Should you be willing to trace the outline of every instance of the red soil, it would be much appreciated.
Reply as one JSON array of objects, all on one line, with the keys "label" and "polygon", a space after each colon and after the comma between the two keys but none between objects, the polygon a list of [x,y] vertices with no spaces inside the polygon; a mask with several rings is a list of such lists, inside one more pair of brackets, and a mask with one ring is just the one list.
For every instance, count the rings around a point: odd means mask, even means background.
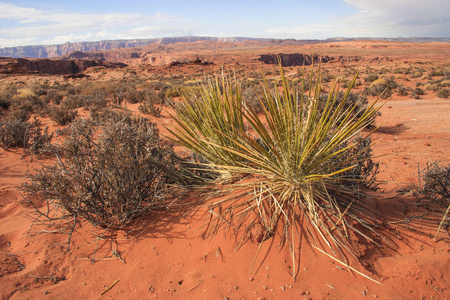
[{"label": "red soil", "polygon": [[[373,136],[375,155],[379,156],[381,172],[379,178],[386,181],[381,191],[369,193],[370,202],[380,211],[380,221],[386,225],[381,231],[391,241],[380,246],[360,243],[361,261],[351,260],[351,266],[380,283],[366,278],[354,272],[308,245],[302,236],[298,264],[294,265],[288,247],[278,248],[279,237],[263,242],[259,254],[251,268],[259,244],[251,239],[236,252],[236,239],[224,231],[213,238],[205,240],[199,237],[206,216],[201,211],[188,216],[160,212],[147,216],[132,233],[117,232],[116,242],[97,238],[100,231],[85,223],[72,236],[70,252],[66,252],[67,235],[47,234],[28,234],[32,223],[29,217],[33,210],[27,203],[23,203],[17,188],[23,181],[26,171],[55,161],[51,158],[32,159],[23,155],[21,149],[0,152],[0,294],[3,299],[95,299],[99,298],[118,299],[323,299],[358,299],[369,298],[392,299],[450,299],[450,285],[448,281],[450,266],[450,240],[448,232],[442,231],[434,243],[433,239],[441,214],[432,210],[433,206],[418,201],[412,188],[408,194],[396,192],[418,182],[417,171],[419,162],[422,169],[427,162],[438,160],[442,163],[450,163],[448,148],[450,144],[450,101],[437,98],[431,93],[423,99],[415,100],[394,96],[384,104],[376,123],[382,127]],[[169,124],[170,119],[165,112],[162,118],[154,118],[158,123]],[[299,271],[295,282],[291,275],[294,269]],[[110,290],[101,295],[111,285]]]}]

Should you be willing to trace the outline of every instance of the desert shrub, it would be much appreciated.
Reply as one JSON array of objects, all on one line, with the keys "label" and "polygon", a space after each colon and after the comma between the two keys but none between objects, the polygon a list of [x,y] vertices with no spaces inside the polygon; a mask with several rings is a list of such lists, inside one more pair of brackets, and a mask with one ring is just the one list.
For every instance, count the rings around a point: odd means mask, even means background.
[{"label": "desert shrub", "polygon": [[436,84],[432,84],[428,83],[424,85],[424,89],[426,90],[437,91],[439,88],[440,87]]},{"label": "desert shrub", "polygon": [[161,112],[161,106],[164,104],[165,96],[164,92],[158,92],[154,90],[150,89],[145,89],[143,95],[144,99],[143,101],[138,108],[142,113],[146,114],[150,114],[155,116],[159,116]]},{"label": "desert shrub", "polygon": [[446,206],[450,204],[450,165],[445,166],[435,162],[428,166],[423,176],[424,187],[423,188],[423,192],[426,196],[431,198],[436,202],[442,204]]},{"label": "desert shrub", "polygon": [[59,106],[53,106],[48,109],[47,113],[52,121],[59,125],[66,125],[71,122],[75,119],[77,115],[77,111],[69,108],[65,106],[57,107]]},{"label": "desert shrub", "polygon": [[[336,98],[334,103],[334,107],[337,108],[343,101],[343,107],[346,109],[351,110],[349,113],[353,118],[358,119],[363,116],[364,112],[367,108],[369,104],[367,97],[362,93],[355,93],[351,92],[347,94],[341,91],[335,94]],[[319,98],[320,103],[318,108],[323,109],[327,104],[329,94],[322,93]],[[378,112],[374,117],[372,121],[368,126],[373,128],[375,124],[375,117],[381,114]],[[350,109],[355,108],[352,110]]]},{"label": "desert shrub", "polygon": [[86,97],[81,95],[68,95],[60,104],[68,109],[75,109],[86,106]]},{"label": "desert shrub", "polygon": [[34,113],[44,116],[48,105],[40,98],[34,95],[28,95],[30,96],[18,97],[13,98],[10,108],[11,111],[26,111],[31,114]]},{"label": "desert shrub", "polygon": [[52,103],[55,105],[59,105],[63,99],[63,96],[58,90],[54,89],[50,89],[52,90],[48,90],[46,95],[45,98],[44,97],[46,103]]},{"label": "desert shrub", "polygon": [[125,99],[126,97],[127,91],[126,87],[122,86],[118,86],[113,92],[111,98],[112,103],[114,104],[121,105]]},{"label": "desert shrub", "polygon": [[258,96],[254,86],[244,86],[242,90],[242,98],[244,102],[244,103],[247,107],[251,107],[255,112],[259,114],[263,112],[264,106],[263,101],[262,103],[259,96]]},{"label": "desert shrub", "polygon": [[407,96],[409,94],[408,89],[403,86],[398,86],[397,89],[397,95],[402,96]]},{"label": "desert shrub", "polygon": [[374,82],[375,81],[379,78],[377,74],[373,73],[371,73],[367,74],[364,78],[365,82],[370,83]]},{"label": "desert shrub", "polygon": [[411,74],[411,78],[417,78],[422,76],[424,74],[420,71],[415,71],[415,72]]},{"label": "desert shrub", "polygon": [[98,226],[110,228],[121,228],[148,211],[166,209],[177,198],[169,197],[177,191],[173,185],[190,185],[202,180],[187,169],[186,165],[173,151],[171,147],[160,144],[157,127],[145,119],[138,119],[125,116],[118,122],[107,119],[98,126],[88,119],[80,119],[72,123],[63,131],[66,138],[58,152],[63,156],[57,165],[45,166],[35,174],[29,176],[30,181],[21,188],[31,203],[36,196],[45,201],[49,210],[39,215],[49,218],[55,218],[54,211],[61,207],[64,214],[74,217],[77,221],[84,219]]},{"label": "desert shrub", "polygon": [[392,90],[398,87],[394,80],[389,78],[383,77],[372,82],[369,87],[365,89],[366,94],[372,96],[380,96],[380,94],[383,99],[389,98],[392,94]]},{"label": "desert shrub", "polygon": [[143,91],[139,91],[135,89],[131,89],[127,91],[126,97],[126,101],[131,104],[139,103],[143,101],[144,99],[144,93]]},{"label": "desert shrub", "polygon": [[104,108],[102,109],[96,110],[92,110],[91,109],[90,114],[92,121],[95,125],[96,126],[100,126],[106,122],[119,122],[125,118],[126,119],[130,119],[132,118],[132,114],[131,112],[127,110],[123,111],[119,111],[109,108]]},{"label": "desert shrub", "polygon": [[7,85],[3,86],[0,86],[0,109],[8,110],[11,105],[12,103],[12,98],[15,94],[16,93],[16,89],[11,85]]},{"label": "desert shrub", "polygon": [[27,131],[31,125],[28,121],[21,119],[15,116],[6,116],[0,120],[0,147],[7,149],[13,147],[17,147],[24,146],[25,139]]},{"label": "desert shrub", "polygon": [[[290,245],[295,243],[294,233],[302,231],[299,227],[308,224],[315,228],[315,233],[308,230],[315,240],[320,239],[331,248],[338,253],[344,248],[356,251],[349,242],[349,232],[361,232],[355,229],[353,222],[370,229],[369,211],[360,206],[365,200],[354,201],[360,191],[357,184],[346,184],[349,180],[353,183],[365,181],[360,176],[344,174],[353,169],[360,153],[369,149],[362,144],[358,149],[354,138],[372,122],[379,109],[374,107],[375,103],[368,105],[359,118],[352,117],[352,108],[345,108],[345,101],[350,89],[345,93],[343,99],[336,105],[337,82],[331,90],[325,104],[320,106],[320,95],[321,85],[319,79],[315,83],[315,87],[306,95],[286,80],[282,70],[282,93],[275,89],[270,89],[267,83],[262,84],[261,96],[268,105],[261,118],[252,108],[244,105],[238,84],[225,79],[222,83],[223,92],[213,84],[203,86],[204,91],[201,96],[188,98],[182,106],[176,108],[178,114],[173,118],[178,125],[172,131],[175,141],[202,156],[209,162],[208,166],[220,174],[221,190],[232,195],[211,204],[211,217],[206,226],[205,235],[214,234],[222,226],[230,226],[237,230],[245,225],[248,233],[254,223],[261,223],[265,230],[263,240],[278,231],[282,236],[282,240]],[[305,80],[312,82],[320,76],[312,73]],[[244,176],[246,180],[236,183],[233,179]]]},{"label": "desert shrub", "polygon": [[445,76],[444,71],[442,70],[438,70],[433,68],[430,72],[430,74],[429,75],[433,77],[436,76]]},{"label": "desert shrub", "polygon": [[441,89],[437,91],[437,95],[438,97],[448,99],[450,96],[450,89],[446,89],[444,88],[442,89]]},{"label": "desert shrub", "polygon": [[425,92],[422,88],[418,87],[414,89],[414,93],[417,95],[425,95]]},{"label": "desert shrub", "polygon": [[168,88],[165,92],[165,96],[166,98],[170,98],[179,97],[181,95],[178,87],[172,87]]},{"label": "desert shrub", "polygon": [[450,80],[442,80],[440,84],[442,87],[450,87]]},{"label": "desert shrub", "polygon": [[40,154],[48,149],[53,135],[48,133],[48,128],[46,127],[42,132],[41,124],[39,120],[35,118],[30,122],[13,115],[8,115],[0,120],[0,147],[6,149],[13,147],[23,147],[25,152],[33,154]]},{"label": "desert shrub", "polygon": [[447,221],[447,228],[450,224],[450,220],[447,219],[449,215],[450,211],[450,165],[445,166],[435,162],[432,165],[428,165],[423,177],[424,185],[423,191],[424,195],[434,200],[434,202],[439,204],[446,208],[436,233],[434,239],[436,239],[441,229]]},{"label": "desert shrub", "polygon": [[24,146],[24,150],[29,153],[34,155],[38,155],[52,150],[51,140],[53,139],[53,133],[48,133],[48,125],[43,130],[39,123],[35,120],[29,130],[25,139],[26,143]]}]

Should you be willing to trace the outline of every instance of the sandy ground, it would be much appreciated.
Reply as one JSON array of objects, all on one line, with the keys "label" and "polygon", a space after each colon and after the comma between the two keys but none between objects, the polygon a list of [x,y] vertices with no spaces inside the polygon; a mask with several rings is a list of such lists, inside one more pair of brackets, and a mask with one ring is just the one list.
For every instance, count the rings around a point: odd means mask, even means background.
[{"label": "sandy ground", "polygon": [[[442,231],[434,243],[433,239],[441,214],[435,211],[433,205],[425,205],[415,195],[413,185],[418,185],[418,169],[424,168],[427,163],[437,160],[443,163],[450,163],[450,101],[438,98],[430,92],[425,98],[416,100],[394,96],[385,102],[377,121],[380,128],[373,136],[375,156],[380,163],[379,179],[387,181],[378,192],[370,192],[368,196],[371,202],[380,212],[379,220],[385,225],[381,231],[390,241],[380,246],[361,243],[361,261],[352,261],[352,266],[374,280],[361,276],[309,246],[302,236],[298,263],[293,265],[288,247],[279,248],[279,237],[264,242],[252,268],[252,264],[260,245],[250,240],[237,250],[235,237],[224,231],[211,239],[201,239],[199,229],[205,222],[204,210],[186,217],[173,213],[155,213],[142,220],[133,232],[117,232],[115,242],[97,237],[102,232],[86,223],[80,226],[72,236],[70,253],[66,251],[67,235],[47,234],[30,234],[32,208],[22,201],[17,187],[23,182],[26,171],[53,162],[53,158],[34,158],[23,156],[22,149],[0,150],[0,296],[5,299],[274,299],[450,299],[450,238],[448,232]],[[165,114],[156,121],[162,124],[170,124],[170,118]],[[298,274],[295,282],[290,274],[295,270]],[[113,79],[118,73],[113,73],[108,76]],[[112,288],[101,295],[108,287]]]}]

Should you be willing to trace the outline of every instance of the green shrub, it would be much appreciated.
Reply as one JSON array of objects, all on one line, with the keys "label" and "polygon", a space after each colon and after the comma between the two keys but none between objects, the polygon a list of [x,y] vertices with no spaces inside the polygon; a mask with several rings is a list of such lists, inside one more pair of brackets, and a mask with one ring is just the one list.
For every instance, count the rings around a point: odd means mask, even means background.
[{"label": "green shrub", "polygon": [[[315,83],[315,88],[306,95],[286,80],[282,70],[282,91],[271,90],[265,81],[260,95],[267,105],[262,118],[251,108],[244,105],[238,84],[225,80],[220,83],[204,85],[202,96],[187,99],[184,105],[176,108],[177,114],[174,120],[178,124],[171,132],[177,142],[205,158],[212,169],[222,175],[218,180],[222,183],[221,190],[232,195],[211,204],[211,219],[206,226],[205,235],[213,234],[222,226],[231,226],[235,230],[247,226],[244,232],[249,232],[254,224],[261,223],[265,231],[263,240],[278,231],[282,233],[282,239],[292,245],[296,241],[295,232],[300,232],[300,221],[304,217],[315,230],[315,234],[310,232],[316,242],[320,235],[326,245],[340,253],[343,248],[355,251],[348,239],[349,231],[356,230],[352,222],[370,229],[369,211],[360,206],[365,200],[354,202],[355,196],[361,194],[356,183],[366,181],[358,174],[354,180],[350,173],[359,159],[359,154],[369,149],[355,139],[362,129],[370,125],[378,112],[374,102],[364,110],[359,118],[354,117],[352,110],[357,107],[345,108],[345,100],[357,78],[354,78],[342,100],[336,105],[337,86],[333,86],[325,105],[320,105],[320,80],[313,80],[313,73],[306,80]],[[246,180],[235,183],[234,179],[244,176]],[[222,92],[218,87],[223,86]]]}]

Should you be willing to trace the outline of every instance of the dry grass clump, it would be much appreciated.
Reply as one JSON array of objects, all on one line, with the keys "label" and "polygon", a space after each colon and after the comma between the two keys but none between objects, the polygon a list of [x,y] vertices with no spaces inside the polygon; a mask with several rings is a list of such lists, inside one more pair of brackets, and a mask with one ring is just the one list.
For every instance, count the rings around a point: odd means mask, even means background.
[{"label": "dry grass clump", "polygon": [[380,96],[384,99],[388,98],[392,95],[392,91],[397,88],[397,84],[394,79],[383,77],[372,82],[369,87],[364,90],[368,94],[366,95],[375,96]]},{"label": "dry grass clump", "polygon": [[120,119],[110,119],[106,117],[96,124],[89,119],[80,119],[73,122],[63,131],[65,139],[57,151],[58,163],[52,166],[45,166],[33,175],[29,175],[30,182],[22,187],[26,199],[33,203],[43,200],[46,204],[42,210],[36,205],[39,221],[45,220],[54,225],[63,219],[71,218],[76,223],[83,219],[99,226],[110,228],[122,228],[134,219],[151,210],[159,210],[168,208],[176,199],[171,197],[178,189],[168,187],[172,185],[188,185],[201,182],[201,178],[189,171],[187,166],[173,151],[171,147],[162,145],[159,140],[158,131],[155,125],[142,118],[133,118],[123,114]]},{"label": "dry grass clump", "polygon": [[[281,234],[282,244],[288,243],[291,251],[295,252],[295,243],[301,230],[301,221],[304,217],[315,230],[311,233],[315,246],[326,245],[335,253],[342,253],[340,259],[346,260],[342,250],[346,249],[353,253],[357,252],[350,240],[350,236],[355,233],[370,240],[365,231],[371,229],[368,211],[360,197],[359,183],[366,181],[361,175],[347,173],[355,169],[360,161],[368,161],[370,145],[367,138],[357,139],[362,130],[372,123],[379,110],[374,103],[361,108],[360,101],[346,106],[346,100],[356,79],[356,75],[342,99],[338,102],[338,82],[333,86],[324,104],[320,100],[321,88],[320,71],[302,80],[313,84],[308,93],[287,81],[281,68],[282,91],[271,89],[266,81],[262,84],[259,98],[263,108],[262,116],[251,107],[244,104],[239,84],[226,79],[211,81],[203,87],[201,97],[188,97],[184,105],[177,107],[176,127],[171,131],[178,143],[206,158],[209,167],[223,175],[219,179],[225,192],[232,195],[210,204],[211,217],[204,234],[213,234],[223,226],[237,229],[247,226],[245,232],[249,232],[254,224],[259,223],[265,228],[264,239],[277,233]],[[246,179],[238,182],[228,179],[242,177]],[[368,165],[369,173],[374,172],[374,168]]]}]

